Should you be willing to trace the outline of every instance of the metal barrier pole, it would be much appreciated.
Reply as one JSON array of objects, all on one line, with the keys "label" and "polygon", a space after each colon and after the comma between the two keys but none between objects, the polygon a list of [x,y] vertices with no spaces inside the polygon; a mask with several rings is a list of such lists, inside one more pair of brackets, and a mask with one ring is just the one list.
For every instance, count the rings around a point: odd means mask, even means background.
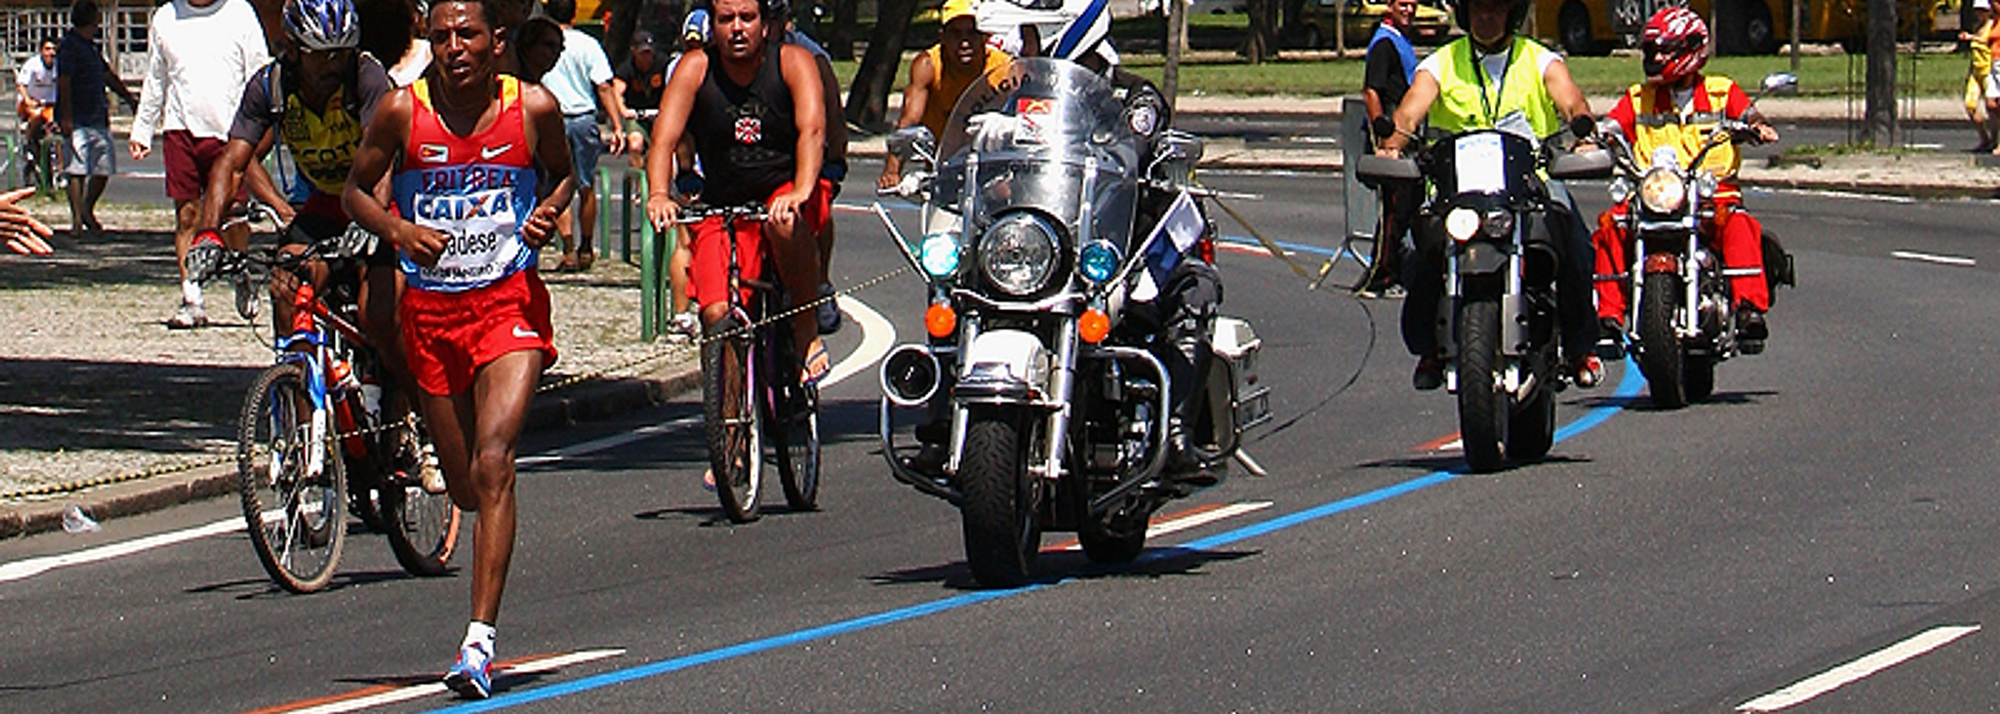
[{"label": "metal barrier pole", "polygon": [[611,169],[600,164],[595,188],[597,195],[598,210],[595,245],[591,248],[596,255],[603,256],[608,254],[610,217],[608,208],[611,195],[610,179]]},{"label": "metal barrier pole", "polygon": [[[620,259],[628,264],[632,263],[632,215],[634,211],[634,184],[643,186],[645,179],[644,171],[633,171],[628,169],[624,174],[622,185],[624,199],[621,206]],[[646,193],[642,188],[639,192],[642,207]],[[643,223],[646,219],[642,208],[640,218]]]},{"label": "metal barrier pole", "polygon": [[649,219],[641,220],[641,255],[640,259],[642,304],[642,341],[652,341],[664,333],[670,316],[668,312],[671,291],[667,268],[673,247],[672,243],[663,244],[662,237],[672,240],[673,227],[656,234]]}]

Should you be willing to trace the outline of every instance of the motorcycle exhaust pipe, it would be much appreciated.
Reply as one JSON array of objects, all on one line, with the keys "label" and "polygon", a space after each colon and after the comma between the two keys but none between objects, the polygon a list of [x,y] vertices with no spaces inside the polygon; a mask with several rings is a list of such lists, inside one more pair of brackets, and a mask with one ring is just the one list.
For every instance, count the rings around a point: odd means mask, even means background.
[{"label": "motorcycle exhaust pipe", "polygon": [[914,407],[926,404],[937,392],[941,383],[941,368],[937,359],[922,345],[906,344],[894,348],[883,360],[879,375],[884,393],[892,403],[902,407]]}]

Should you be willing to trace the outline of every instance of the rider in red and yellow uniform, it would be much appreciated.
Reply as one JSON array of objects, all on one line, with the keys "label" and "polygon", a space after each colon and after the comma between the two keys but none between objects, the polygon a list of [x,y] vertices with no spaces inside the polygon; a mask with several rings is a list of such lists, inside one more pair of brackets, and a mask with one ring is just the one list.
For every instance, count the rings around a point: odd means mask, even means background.
[{"label": "rider in red and yellow uniform", "polygon": [[[1682,7],[1668,7],[1655,14],[1642,31],[1641,48],[1647,81],[1632,85],[1616,107],[1606,115],[1620,124],[1639,161],[1648,162],[1657,148],[1673,147],[1683,161],[1698,152],[1723,117],[1753,124],[1763,141],[1775,141],[1778,137],[1741,88],[1728,77],[1705,75],[1700,72],[1710,53],[1710,32],[1700,16]],[[1741,193],[1735,178],[1742,160],[1734,145],[1725,143],[1709,151],[1702,166],[1720,181],[1714,196],[1715,217],[1702,223],[1701,231],[1719,244],[1724,262],[1730,269],[1756,269],[1759,273],[1731,276],[1730,285],[1737,304],[1738,339],[1762,341],[1768,334],[1765,317],[1770,305],[1769,288],[1762,271],[1761,223],[1741,209]],[[1620,332],[1631,288],[1630,276],[1621,275],[1629,268],[1631,237],[1620,224],[1626,210],[1621,203],[1600,215],[1593,239],[1596,251],[1598,314],[1607,332]]]}]

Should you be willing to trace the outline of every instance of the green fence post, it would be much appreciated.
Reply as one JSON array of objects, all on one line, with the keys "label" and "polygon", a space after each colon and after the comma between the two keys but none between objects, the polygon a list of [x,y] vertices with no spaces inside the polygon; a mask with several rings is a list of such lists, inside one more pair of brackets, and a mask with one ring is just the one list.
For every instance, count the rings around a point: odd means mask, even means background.
[{"label": "green fence post", "polygon": [[652,341],[663,333],[666,322],[665,307],[666,303],[662,300],[660,287],[665,282],[666,272],[663,268],[667,262],[662,256],[662,248],[649,220],[644,220],[641,227],[641,255],[640,259],[642,303],[642,341]]},{"label": "green fence post", "polygon": [[596,239],[593,249],[598,256],[605,256],[609,254],[608,247],[610,242],[609,231],[610,218],[609,211],[609,203],[612,193],[610,184],[611,168],[600,164],[598,168],[598,175],[595,187],[598,197],[598,209]]}]

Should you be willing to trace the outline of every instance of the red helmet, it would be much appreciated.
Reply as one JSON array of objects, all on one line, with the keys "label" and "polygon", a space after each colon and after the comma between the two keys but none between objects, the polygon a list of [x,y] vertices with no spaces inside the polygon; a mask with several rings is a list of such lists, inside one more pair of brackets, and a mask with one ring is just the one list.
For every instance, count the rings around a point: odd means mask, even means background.
[{"label": "red helmet", "polygon": [[1674,83],[1692,75],[1705,65],[1710,52],[1710,37],[1707,25],[1698,14],[1684,7],[1672,6],[1661,9],[1649,20],[1642,32],[1640,44],[1647,81],[1654,83]]}]

